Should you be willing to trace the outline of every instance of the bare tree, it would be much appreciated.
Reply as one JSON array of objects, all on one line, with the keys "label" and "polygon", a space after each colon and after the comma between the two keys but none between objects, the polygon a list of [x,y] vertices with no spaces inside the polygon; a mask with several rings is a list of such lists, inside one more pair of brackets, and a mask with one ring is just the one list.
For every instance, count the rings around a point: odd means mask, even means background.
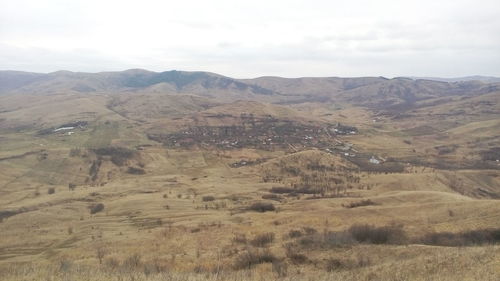
[{"label": "bare tree", "polygon": [[96,257],[98,258],[99,262],[99,264],[102,264],[102,262],[107,253],[107,249],[104,246],[100,245],[96,247]]}]

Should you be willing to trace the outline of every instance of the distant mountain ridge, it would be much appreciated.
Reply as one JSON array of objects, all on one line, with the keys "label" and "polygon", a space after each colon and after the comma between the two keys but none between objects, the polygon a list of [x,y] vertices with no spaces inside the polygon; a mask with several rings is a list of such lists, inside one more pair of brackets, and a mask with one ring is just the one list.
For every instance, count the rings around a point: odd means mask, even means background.
[{"label": "distant mountain ridge", "polygon": [[269,90],[258,87],[258,86],[245,84],[235,79],[212,73],[204,72],[169,71],[161,72],[155,72],[138,69],[125,70],[127,71],[113,72],[87,73],[79,72],[59,71],[46,74],[11,71],[0,71],[0,92],[20,92],[43,93],[72,90],[78,92],[121,91],[133,91],[139,89],[143,89],[163,83],[171,86],[169,91],[201,93],[203,89],[209,89],[213,88],[230,90],[247,91],[257,94],[261,94],[265,95],[272,94]]},{"label": "distant mountain ridge", "polygon": [[438,81],[445,82],[454,82],[475,81],[479,81],[487,83],[499,83],[500,81],[500,77],[486,76],[474,75],[476,76],[470,76],[451,78],[431,77],[415,77],[411,76],[407,78],[409,78],[415,80],[423,79],[428,80]]},{"label": "distant mountain ridge", "polygon": [[450,82],[433,79],[419,79],[402,77],[390,79],[383,77],[365,77],[351,78],[329,77],[309,77],[297,78],[263,77],[251,79],[236,79],[213,73],[197,71],[191,72],[174,70],[162,72],[156,72],[139,69],[131,69],[126,71],[90,73],[63,71],[54,72],[46,74],[14,71],[0,71],[0,94],[33,94],[38,95],[58,93],[95,94],[139,93],[188,94],[222,101],[253,100],[272,103],[332,102],[347,103],[364,107],[385,109],[390,108],[411,107],[420,101],[424,100],[463,95],[472,96],[498,91],[500,87],[500,83],[488,83],[478,80],[468,79]]}]

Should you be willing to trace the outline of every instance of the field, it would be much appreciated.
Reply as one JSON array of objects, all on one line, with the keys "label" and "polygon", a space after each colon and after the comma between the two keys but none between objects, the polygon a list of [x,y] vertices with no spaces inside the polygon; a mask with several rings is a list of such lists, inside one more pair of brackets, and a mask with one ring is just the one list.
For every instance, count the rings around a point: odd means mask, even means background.
[{"label": "field", "polygon": [[[0,97],[0,280],[444,280],[498,280],[500,272],[500,166],[496,157],[500,141],[499,134],[498,93],[446,100],[432,97],[402,113],[370,107],[375,101],[357,106],[356,101],[318,102],[313,100],[283,104],[279,98],[267,95],[258,101],[216,99],[192,95],[144,93],[23,95],[11,94]],[[281,86],[272,81],[255,83],[277,89]],[[67,125],[77,121],[86,121],[74,127]]]}]

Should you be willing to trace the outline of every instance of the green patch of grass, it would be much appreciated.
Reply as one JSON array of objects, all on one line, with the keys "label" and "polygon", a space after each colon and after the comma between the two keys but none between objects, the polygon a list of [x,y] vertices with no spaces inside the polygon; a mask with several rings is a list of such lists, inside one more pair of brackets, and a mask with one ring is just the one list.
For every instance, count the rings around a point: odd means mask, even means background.
[{"label": "green patch of grass", "polygon": [[86,148],[100,148],[110,146],[113,140],[119,138],[119,126],[118,122],[105,122],[96,125],[91,132],[89,137],[85,144]]},{"label": "green patch of grass", "polygon": [[427,125],[422,125],[424,126],[419,126],[401,131],[406,135],[411,136],[415,136],[432,135],[440,132],[436,129],[432,127]]}]

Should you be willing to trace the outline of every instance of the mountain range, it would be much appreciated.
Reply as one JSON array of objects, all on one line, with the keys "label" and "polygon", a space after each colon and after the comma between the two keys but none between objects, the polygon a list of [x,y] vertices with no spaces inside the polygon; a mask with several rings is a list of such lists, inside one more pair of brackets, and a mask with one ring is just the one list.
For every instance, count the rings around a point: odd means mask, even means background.
[{"label": "mountain range", "polygon": [[399,77],[391,79],[380,77],[341,78],[337,77],[311,77],[297,78],[263,77],[251,79],[236,79],[209,72],[197,72],[175,71],[155,72],[138,69],[125,70],[127,71],[91,73],[60,71],[46,74],[14,71],[0,71],[0,95],[19,93],[41,95],[59,93],[139,93],[188,94],[217,99],[224,101],[251,100],[285,104],[322,101],[328,101],[345,103],[372,108],[386,109],[412,106],[419,101],[461,95],[473,96],[498,91],[500,83],[495,80],[477,76],[461,79],[453,79],[446,81],[431,78],[421,79]]}]

